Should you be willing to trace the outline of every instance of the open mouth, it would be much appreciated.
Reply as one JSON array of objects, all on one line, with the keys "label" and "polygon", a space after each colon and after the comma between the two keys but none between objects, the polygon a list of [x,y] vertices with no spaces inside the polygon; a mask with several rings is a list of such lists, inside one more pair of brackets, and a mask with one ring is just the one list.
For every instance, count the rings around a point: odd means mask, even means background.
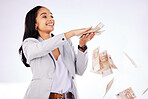
[{"label": "open mouth", "polygon": [[54,26],[53,22],[46,24],[48,26]]}]

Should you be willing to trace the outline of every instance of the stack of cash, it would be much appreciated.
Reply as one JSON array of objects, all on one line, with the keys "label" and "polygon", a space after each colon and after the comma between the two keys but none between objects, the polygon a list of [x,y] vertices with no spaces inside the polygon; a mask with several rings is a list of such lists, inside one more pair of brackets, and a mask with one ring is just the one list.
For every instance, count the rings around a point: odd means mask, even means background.
[{"label": "stack of cash", "polygon": [[114,63],[111,57],[111,55],[108,55],[108,54],[106,50],[100,53],[99,52],[99,47],[97,47],[97,48],[93,50],[92,59],[92,70],[91,71],[95,73],[103,75],[101,76],[104,77],[113,73],[112,70],[113,69],[117,69],[117,68]]},{"label": "stack of cash", "polygon": [[91,29],[90,31],[86,32],[86,35],[88,33],[95,32],[96,35],[100,35],[101,33],[105,31],[105,30],[100,31],[100,29],[104,27],[104,25],[101,21],[96,27]]},{"label": "stack of cash", "polygon": [[131,87],[129,88],[128,88],[125,90],[117,94],[116,95],[117,99],[132,99],[136,98],[135,94],[132,89]]}]

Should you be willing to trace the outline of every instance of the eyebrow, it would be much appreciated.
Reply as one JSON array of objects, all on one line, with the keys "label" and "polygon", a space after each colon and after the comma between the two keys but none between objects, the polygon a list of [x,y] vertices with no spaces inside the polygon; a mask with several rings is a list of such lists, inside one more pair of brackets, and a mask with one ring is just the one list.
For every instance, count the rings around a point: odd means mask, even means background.
[{"label": "eyebrow", "polygon": [[[40,16],[44,14],[48,14],[45,12],[44,12],[40,14]],[[51,13],[50,13],[51,15],[53,14]]]}]

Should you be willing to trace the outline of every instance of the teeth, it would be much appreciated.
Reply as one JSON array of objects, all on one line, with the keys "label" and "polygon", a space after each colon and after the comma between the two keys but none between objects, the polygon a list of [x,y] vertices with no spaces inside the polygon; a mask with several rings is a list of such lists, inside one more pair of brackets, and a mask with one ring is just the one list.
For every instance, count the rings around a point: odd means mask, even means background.
[{"label": "teeth", "polygon": [[52,25],[53,27],[53,23],[50,23],[46,25],[51,26]]}]

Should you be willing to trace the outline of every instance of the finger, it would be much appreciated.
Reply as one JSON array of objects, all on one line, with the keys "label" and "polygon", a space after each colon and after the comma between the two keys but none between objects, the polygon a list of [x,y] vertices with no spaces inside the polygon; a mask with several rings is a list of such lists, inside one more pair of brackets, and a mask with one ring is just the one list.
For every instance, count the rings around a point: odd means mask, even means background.
[{"label": "finger", "polygon": [[91,36],[93,37],[90,37],[90,41],[95,35],[95,33]]},{"label": "finger", "polygon": [[91,33],[87,38],[89,40],[90,40],[94,37],[95,33],[96,32]]},{"label": "finger", "polygon": [[90,38],[88,37],[93,34],[93,32],[89,33],[87,33],[86,38]]},{"label": "finger", "polygon": [[86,36],[87,39],[88,37],[90,34],[91,33],[87,33]]},{"label": "finger", "polygon": [[83,32],[84,33],[92,29],[92,26],[88,28],[85,28],[81,29]]},{"label": "finger", "polygon": [[90,37],[91,33],[87,33],[86,37],[85,38],[88,42],[90,39]]},{"label": "finger", "polygon": [[93,34],[91,33],[87,33],[86,39],[87,37],[87,39],[91,37],[90,36]]},{"label": "finger", "polygon": [[80,39],[84,38],[86,34],[83,34],[80,38],[82,38]]}]

